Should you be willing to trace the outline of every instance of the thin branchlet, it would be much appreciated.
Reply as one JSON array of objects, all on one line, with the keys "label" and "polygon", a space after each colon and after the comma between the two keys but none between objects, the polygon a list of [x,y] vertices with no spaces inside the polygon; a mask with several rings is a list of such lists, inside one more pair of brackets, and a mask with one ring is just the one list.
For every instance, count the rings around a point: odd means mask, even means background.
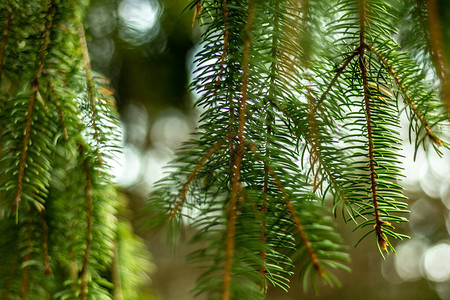
[{"label": "thin branchlet", "polygon": [[250,0],[248,14],[246,23],[244,27],[244,33],[245,33],[243,54],[242,69],[242,94],[239,111],[239,120],[237,134],[238,140],[238,144],[236,148],[236,154],[234,164],[232,170],[232,181],[230,197],[227,209],[228,215],[226,235],[226,243],[225,262],[222,300],[229,300],[232,274],[232,267],[233,263],[235,230],[237,213],[236,206],[236,202],[240,186],[240,182],[241,166],[244,154],[244,147],[245,141],[244,132],[246,117],[247,99],[248,95],[249,65],[251,42],[250,32],[252,29],[255,10],[255,4],[253,0]]},{"label": "thin branchlet", "polygon": [[359,66],[363,83],[364,102],[367,125],[368,151],[370,179],[372,201],[375,217],[375,231],[377,235],[378,243],[381,250],[386,250],[387,242],[384,236],[382,226],[385,222],[381,218],[378,205],[377,176],[375,168],[375,163],[376,165],[374,146],[372,113],[371,108],[372,104],[371,101],[372,97],[369,88],[368,76],[367,71],[365,54],[365,50],[366,36],[365,38],[366,30],[367,8],[366,0],[361,0],[359,4],[360,30],[359,59]]},{"label": "thin branchlet", "polygon": [[173,220],[177,215],[186,199],[186,196],[190,186],[193,181],[197,176],[199,172],[211,157],[211,156],[215,154],[226,141],[228,138],[224,139],[217,142],[206,152],[195,167],[193,171],[189,175],[178,194],[178,199],[174,206],[170,210],[168,215],[170,220]]},{"label": "thin branchlet", "polygon": [[377,56],[378,59],[380,60],[391,75],[400,89],[404,97],[405,101],[422,125],[425,131],[428,136],[436,145],[440,146],[444,145],[443,141],[436,135],[430,127],[427,121],[420,111],[413,99],[411,97],[406,87],[403,83],[397,72],[389,62],[387,58],[382,55],[376,48],[369,44],[365,42],[364,46]]}]

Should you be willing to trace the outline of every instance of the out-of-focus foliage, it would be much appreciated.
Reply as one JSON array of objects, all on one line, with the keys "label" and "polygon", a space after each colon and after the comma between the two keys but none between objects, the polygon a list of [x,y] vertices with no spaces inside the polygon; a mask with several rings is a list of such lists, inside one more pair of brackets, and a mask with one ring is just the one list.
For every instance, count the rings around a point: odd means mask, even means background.
[{"label": "out-of-focus foliage", "polygon": [[120,131],[111,90],[106,79],[91,70],[82,21],[87,1],[6,1],[0,1],[0,29],[2,37],[0,47],[0,207],[0,299],[123,299],[122,294],[129,299],[137,299],[136,290],[145,277],[137,276],[150,267],[142,240],[134,236],[127,221],[118,219],[118,211],[122,207],[109,173],[110,164],[120,147]]}]

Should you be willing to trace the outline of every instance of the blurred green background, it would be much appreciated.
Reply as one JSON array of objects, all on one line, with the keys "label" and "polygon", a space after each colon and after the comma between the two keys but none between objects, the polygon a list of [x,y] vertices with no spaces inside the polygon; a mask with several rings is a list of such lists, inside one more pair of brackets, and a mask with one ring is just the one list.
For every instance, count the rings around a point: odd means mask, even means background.
[{"label": "blurred green background", "polygon": [[[129,217],[134,222],[140,218],[139,210],[142,206],[153,185],[164,173],[163,167],[171,159],[176,148],[195,130],[198,113],[193,107],[194,101],[187,89],[192,71],[193,58],[200,44],[200,30],[197,25],[192,27],[193,12],[189,10],[183,11],[187,4],[187,0],[93,0],[86,19],[89,44],[93,68],[111,79],[115,91],[123,128],[124,151],[114,169],[117,184],[129,200],[131,211]],[[406,177],[403,183],[410,198],[411,222],[403,227],[403,231],[412,236],[411,240],[397,243],[397,255],[388,255],[385,260],[380,256],[374,239],[365,239],[357,248],[353,248],[362,232],[352,233],[353,226],[344,224],[341,217],[337,218],[338,228],[347,244],[352,257],[351,273],[338,274],[343,286],[339,288],[321,287],[319,295],[315,296],[310,292],[305,293],[293,276],[291,290],[288,294],[276,289],[270,290],[268,299],[399,299],[450,299],[450,152],[444,153],[444,159],[440,159],[436,154],[420,152],[414,163],[412,157],[413,146],[406,145],[404,165]],[[156,269],[150,274],[151,283],[142,290],[143,299],[168,300],[183,300],[194,299],[190,291],[199,272],[186,264],[185,255],[194,249],[188,242],[189,231],[185,241],[175,250],[162,243],[157,235],[136,226],[136,231],[146,239]],[[440,1],[443,20],[450,20],[450,7],[446,1]],[[443,32],[447,45],[450,40],[450,27],[444,23]]]}]

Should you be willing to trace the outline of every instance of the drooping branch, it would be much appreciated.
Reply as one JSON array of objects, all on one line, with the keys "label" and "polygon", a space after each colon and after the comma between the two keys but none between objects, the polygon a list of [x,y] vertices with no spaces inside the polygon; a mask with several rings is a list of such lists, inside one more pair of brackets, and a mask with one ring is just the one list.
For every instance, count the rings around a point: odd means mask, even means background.
[{"label": "drooping branch", "polygon": [[254,0],[250,0],[247,19],[244,28],[244,33],[245,35],[244,42],[242,68],[242,95],[240,103],[238,130],[237,132],[238,142],[234,164],[232,168],[232,181],[230,199],[227,208],[228,215],[226,235],[225,272],[224,276],[222,300],[229,300],[232,274],[232,270],[234,250],[234,243],[236,220],[237,215],[236,206],[236,202],[240,186],[241,165],[244,154],[244,146],[245,140],[244,133],[246,118],[246,113],[248,93],[249,68],[249,64],[251,45],[251,40],[250,33],[252,29],[255,10],[255,5]]},{"label": "drooping branch", "polygon": [[[274,170],[270,165],[266,164],[267,171],[273,179],[275,184],[277,188],[281,193],[287,209],[295,225],[301,239],[306,249],[315,269],[322,277],[326,276],[324,271],[321,266],[317,253],[311,243],[305,231],[302,223],[295,210],[294,206],[287,193],[282,183],[279,179]],[[247,145],[247,149],[254,154],[257,159],[264,161],[260,156],[256,153],[254,145]]]},{"label": "drooping branch", "polygon": [[319,276],[325,277],[325,273],[320,265],[320,262],[316,252],[308,238],[300,219],[297,214],[293,205],[286,192],[284,187],[281,182],[276,175],[273,169],[268,165],[268,170],[274,181],[278,189],[282,194],[286,206],[290,215],[296,226],[297,230],[304,245],[310,257],[315,269],[321,275]]},{"label": "drooping branch", "polygon": [[378,205],[377,176],[375,168],[376,163],[375,158],[373,131],[372,125],[373,126],[371,106],[371,93],[369,89],[369,84],[366,64],[365,49],[366,39],[365,39],[367,4],[365,0],[361,0],[359,9],[360,19],[360,34],[359,57],[359,66],[363,83],[364,102],[366,119],[367,123],[368,152],[371,190],[373,207],[375,216],[375,229],[377,236],[379,245],[381,250],[386,250],[387,243],[382,232],[382,226],[385,222],[381,218]]},{"label": "drooping branch", "polygon": [[28,111],[26,117],[26,121],[25,132],[22,151],[19,166],[18,186],[14,204],[13,205],[13,211],[16,211],[16,219],[19,205],[21,201],[24,175],[27,155],[29,141],[32,123],[34,108],[39,88],[39,81],[42,75],[44,64],[44,60],[47,53],[47,49],[50,43],[50,35],[52,28],[54,16],[56,12],[56,9],[54,1],[50,1],[48,7],[45,28],[41,38],[42,44],[39,52],[36,70],[32,82],[32,91],[29,103]]},{"label": "drooping branch", "polygon": [[433,132],[424,116],[420,112],[416,104],[409,94],[407,89],[398,75],[396,71],[388,61],[388,59],[381,54],[376,48],[369,44],[365,42],[364,46],[373,53],[377,56],[377,57],[383,64],[391,75],[402,92],[404,99],[407,104],[411,109],[419,120],[424,128],[428,136],[433,142],[439,146],[444,145],[443,141]]}]

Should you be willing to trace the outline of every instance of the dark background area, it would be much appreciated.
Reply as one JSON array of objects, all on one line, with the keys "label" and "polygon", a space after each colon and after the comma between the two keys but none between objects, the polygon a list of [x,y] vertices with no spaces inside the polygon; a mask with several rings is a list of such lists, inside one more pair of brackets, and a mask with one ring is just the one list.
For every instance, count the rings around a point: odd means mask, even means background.
[{"label": "dark background area", "polygon": [[[139,211],[152,189],[154,182],[163,176],[163,168],[181,142],[189,138],[189,133],[195,130],[198,113],[193,107],[194,101],[187,89],[192,71],[193,56],[200,42],[200,30],[198,25],[192,26],[193,13],[190,9],[183,11],[188,2],[184,0],[93,0],[87,14],[86,21],[92,64],[94,69],[110,78],[115,91],[123,128],[124,153],[118,159],[122,166],[118,164],[114,169],[117,184],[129,200],[131,210],[130,219],[134,222],[140,218]],[[351,273],[338,273],[343,285],[339,288],[320,287],[319,296],[314,296],[310,291],[305,294],[296,277],[292,277],[292,290],[287,294],[276,289],[270,290],[268,299],[388,299],[450,299],[450,156],[447,151],[442,160],[433,153],[425,154],[420,152],[414,164],[412,157],[412,147],[407,146],[404,154],[408,157],[403,161],[407,177],[403,183],[410,198],[411,222],[403,227],[404,232],[412,236],[412,240],[396,243],[398,255],[389,254],[384,260],[380,255],[374,239],[366,239],[356,248],[352,248],[361,236],[361,232],[352,233],[353,224],[345,225],[338,215],[338,228],[349,248],[352,258]],[[195,248],[187,242],[189,234],[176,250],[162,243],[157,235],[137,226],[136,231],[146,238],[155,268],[150,275],[151,284],[143,289],[142,299],[173,300],[194,299],[189,291],[200,272],[191,268],[186,262],[185,255]],[[450,8],[445,1],[440,1],[443,18],[450,16]],[[446,41],[450,41],[450,26],[443,26],[443,33]]]}]

